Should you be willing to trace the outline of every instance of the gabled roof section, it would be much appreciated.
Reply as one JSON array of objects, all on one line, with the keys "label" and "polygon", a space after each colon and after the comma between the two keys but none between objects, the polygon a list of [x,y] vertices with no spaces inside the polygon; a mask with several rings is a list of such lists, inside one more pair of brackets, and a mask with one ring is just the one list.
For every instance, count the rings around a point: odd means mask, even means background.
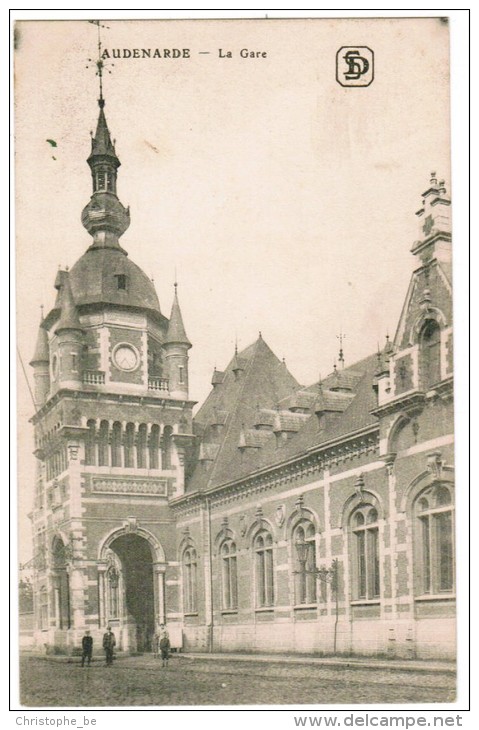
[{"label": "gabled roof section", "polygon": [[[188,492],[208,490],[247,476],[258,469],[272,467],[330,441],[377,424],[377,419],[369,413],[376,405],[375,393],[372,388],[378,355],[374,354],[340,372],[352,391],[340,392],[329,389],[338,382],[334,373],[326,379],[307,388],[300,388],[295,380],[262,340],[239,354],[246,361],[245,370],[238,381],[232,371],[234,358],[226,371],[224,383],[216,386],[196,416],[197,429],[202,432],[202,443],[216,441],[220,446],[216,460],[205,470],[201,464],[195,469],[187,487]],[[211,428],[215,406],[228,413],[226,424],[219,434]],[[324,416],[315,412],[325,406]]]},{"label": "gabled roof section", "polygon": [[[252,437],[248,431],[253,428],[255,419],[261,409],[274,409],[277,403],[298,388],[299,384],[260,336],[256,342],[234,356],[225,371],[223,380],[214,387],[195,417],[195,427],[203,433],[201,444],[214,443],[219,444],[218,453],[214,463],[207,472],[201,464],[195,469],[187,487],[187,491],[202,490],[220,484],[245,471],[248,465],[239,448],[241,433],[248,444],[263,442],[266,436]],[[218,420],[218,413],[227,414],[224,424],[219,429],[213,427]],[[238,374],[237,367],[238,359],[241,363],[243,368]]]}]

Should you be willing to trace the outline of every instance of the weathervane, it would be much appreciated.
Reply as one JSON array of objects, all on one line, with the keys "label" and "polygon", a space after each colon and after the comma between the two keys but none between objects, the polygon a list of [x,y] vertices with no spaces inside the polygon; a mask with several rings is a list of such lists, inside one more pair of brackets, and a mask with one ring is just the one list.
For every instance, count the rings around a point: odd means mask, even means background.
[{"label": "weathervane", "polygon": [[[90,20],[88,22],[97,26],[98,36],[98,59],[95,61],[89,57],[88,61],[95,64],[96,68],[96,74],[99,78],[99,89],[100,93],[98,102],[101,109],[105,103],[103,97],[103,74],[104,70],[111,74],[110,70],[106,68],[102,56],[101,28],[109,29],[109,26],[105,25],[99,20]],[[89,66],[85,67],[89,69]]]},{"label": "weathervane", "polygon": [[335,336],[339,339],[340,343],[340,346],[339,355],[338,359],[341,364],[341,368],[344,368],[344,358],[343,345],[343,341],[346,337],[346,335],[340,330],[340,334]]}]

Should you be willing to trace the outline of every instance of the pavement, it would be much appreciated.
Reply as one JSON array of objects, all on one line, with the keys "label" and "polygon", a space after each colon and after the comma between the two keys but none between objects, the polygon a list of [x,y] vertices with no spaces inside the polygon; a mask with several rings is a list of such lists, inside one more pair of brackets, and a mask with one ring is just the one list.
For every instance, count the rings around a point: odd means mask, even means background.
[{"label": "pavement", "polygon": [[[326,656],[302,655],[294,654],[226,653],[217,652],[213,653],[190,652],[186,653],[179,652],[174,654],[175,659],[179,659],[186,662],[190,660],[202,660],[208,662],[245,662],[271,664],[285,664],[348,669],[388,671],[394,670],[404,672],[418,672],[452,674],[456,674],[456,665],[454,661],[441,660],[395,659],[391,658]],[[24,655],[43,659],[54,662],[79,663],[80,656],[47,655],[43,653],[25,652]],[[159,661],[151,654],[135,655],[135,661],[142,660],[147,664]],[[128,661],[132,656],[118,652],[114,658],[118,661]],[[103,655],[94,655],[93,661],[104,661]]]}]

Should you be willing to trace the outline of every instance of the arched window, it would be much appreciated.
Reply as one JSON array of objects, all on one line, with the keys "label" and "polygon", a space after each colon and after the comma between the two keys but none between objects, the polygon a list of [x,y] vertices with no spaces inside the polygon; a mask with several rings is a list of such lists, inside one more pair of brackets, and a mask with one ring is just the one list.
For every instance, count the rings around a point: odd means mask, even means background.
[{"label": "arched window", "polygon": [[[316,547],[315,528],[312,522],[304,520],[295,527],[293,534],[293,543],[292,548],[295,553],[296,562],[295,573],[295,602],[297,605],[315,603],[317,599],[317,579],[315,574],[316,568]],[[301,562],[298,557],[298,550],[297,546],[302,545],[301,549],[304,553],[304,558]]]},{"label": "arched window", "polygon": [[162,442],[162,469],[171,469],[172,435],[173,430],[171,426],[165,426],[163,431]]},{"label": "arched window", "polygon": [[371,600],[380,597],[380,580],[378,514],[376,508],[371,505],[363,505],[356,509],[351,518],[351,528],[353,544],[353,597],[357,600],[362,599]]},{"label": "arched window", "polygon": [[272,536],[268,531],[263,530],[256,536],[254,541],[255,563],[256,595],[258,607],[267,607],[274,605],[274,584],[273,543]]},{"label": "arched window", "polygon": [[196,550],[190,546],[185,549],[183,556],[183,593],[184,613],[196,613],[197,609],[197,555]]},{"label": "arched window", "polygon": [[129,422],[126,426],[124,437],[124,466],[128,468],[134,467],[134,424]]},{"label": "arched window", "polygon": [[119,467],[122,465],[121,458],[121,445],[122,427],[120,422],[115,422],[112,427],[111,442],[111,466],[115,467]]},{"label": "arched window", "polygon": [[422,387],[425,391],[441,380],[440,353],[440,326],[433,320],[428,320],[421,331],[420,336],[420,361]]},{"label": "arched window", "polygon": [[426,594],[437,594],[454,591],[454,540],[453,517],[453,502],[450,488],[442,484],[436,484],[421,492],[414,504],[415,521],[415,558],[418,569],[416,591],[419,595]]},{"label": "arched window", "polygon": [[108,451],[109,425],[107,421],[103,420],[100,424],[99,432],[98,437],[98,462],[99,466],[109,466]]},{"label": "arched window", "polygon": [[236,545],[230,538],[222,544],[220,552],[221,560],[222,592],[224,609],[236,609],[238,605],[237,580],[237,566]]},{"label": "arched window", "polygon": [[138,431],[137,438],[137,468],[146,468],[146,455],[147,433],[147,429],[146,424],[140,424]]},{"label": "arched window", "polygon": [[159,469],[159,426],[155,423],[151,428],[149,439],[149,469]]}]

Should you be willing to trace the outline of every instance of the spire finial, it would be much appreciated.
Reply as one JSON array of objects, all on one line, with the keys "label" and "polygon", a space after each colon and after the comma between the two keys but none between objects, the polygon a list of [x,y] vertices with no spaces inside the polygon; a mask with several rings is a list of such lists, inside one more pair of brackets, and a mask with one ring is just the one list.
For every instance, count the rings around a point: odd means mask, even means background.
[{"label": "spire finial", "polygon": [[[104,107],[105,103],[103,96],[103,74],[105,66],[102,56],[101,27],[106,29],[110,28],[99,20],[90,20],[89,23],[97,26],[98,39],[97,43],[98,53],[98,57],[96,61],[88,59],[90,63],[95,63],[96,69],[96,74],[99,79],[99,95],[98,104],[101,109]],[[112,73],[107,68],[108,73]]]},{"label": "spire finial", "polygon": [[346,337],[346,335],[342,332],[342,328],[340,328],[340,334],[336,336],[340,343],[339,355],[338,359],[341,365],[341,368],[344,368],[344,356],[343,345],[343,341]]},{"label": "spire finial", "polygon": [[41,321],[45,320],[44,319],[44,305],[42,304],[40,305],[41,315]]},{"label": "spire finial", "polygon": [[175,296],[177,293],[178,285],[177,268],[175,265],[174,278],[174,282]]}]

